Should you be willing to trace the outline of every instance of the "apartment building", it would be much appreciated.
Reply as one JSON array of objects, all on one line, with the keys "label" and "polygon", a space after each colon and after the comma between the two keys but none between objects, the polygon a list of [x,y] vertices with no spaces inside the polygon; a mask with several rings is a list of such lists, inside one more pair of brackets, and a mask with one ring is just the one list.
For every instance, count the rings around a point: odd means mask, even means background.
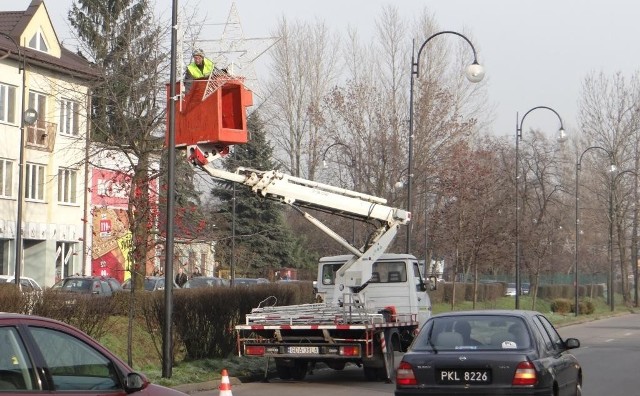
[{"label": "apartment building", "polygon": [[[16,268],[20,269],[21,276],[29,276],[45,286],[51,286],[58,278],[77,273],[89,273],[90,265],[86,243],[88,203],[86,184],[87,106],[90,88],[97,80],[97,73],[86,60],[65,48],[59,42],[44,1],[33,0],[25,11],[4,11],[11,3],[4,1],[0,7],[0,143],[0,274],[15,275]],[[22,245],[16,236],[21,229]],[[29,117],[36,118],[32,125]],[[18,267],[16,257],[21,257]]]}]

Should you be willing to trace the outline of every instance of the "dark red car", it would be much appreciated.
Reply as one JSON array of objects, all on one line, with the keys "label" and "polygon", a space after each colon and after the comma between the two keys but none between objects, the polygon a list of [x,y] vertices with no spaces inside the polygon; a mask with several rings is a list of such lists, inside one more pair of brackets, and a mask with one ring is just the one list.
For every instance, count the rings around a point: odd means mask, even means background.
[{"label": "dark red car", "polygon": [[62,322],[42,317],[0,312],[0,393],[9,392],[30,394],[37,393],[59,395],[158,395],[165,396],[186,395],[179,391],[153,384],[142,374],[136,372],[120,359],[89,336],[75,328]]}]

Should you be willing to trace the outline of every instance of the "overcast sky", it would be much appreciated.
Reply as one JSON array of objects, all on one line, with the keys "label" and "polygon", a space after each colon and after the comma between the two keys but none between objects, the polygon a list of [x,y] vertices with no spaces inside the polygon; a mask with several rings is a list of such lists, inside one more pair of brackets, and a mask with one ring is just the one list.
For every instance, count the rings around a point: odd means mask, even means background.
[{"label": "overcast sky", "polygon": [[[421,12],[425,7],[434,14],[442,30],[469,31],[479,52],[479,61],[486,67],[489,97],[496,105],[496,119],[494,130],[497,135],[515,135],[516,113],[522,115],[531,108],[542,105],[552,107],[561,115],[569,132],[575,133],[578,125],[577,110],[582,81],[591,72],[603,72],[609,75],[619,71],[629,78],[640,66],[640,53],[638,42],[640,35],[640,3],[627,0],[364,0],[235,0],[246,37],[266,37],[274,29],[279,18],[300,19],[312,22],[317,19],[326,21],[331,27],[344,32],[348,26],[356,27],[363,37],[372,34],[374,23],[384,4],[396,4],[402,16],[408,18]],[[68,40],[71,36],[67,28],[66,16],[73,0],[44,0],[61,40]],[[222,23],[226,20],[232,0],[201,0],[200,7],[211,23]],[[524,128],[557,128],[557,118],[551,112],[537,111],[527,117]],[[4,10],[25,10],[31,0],[5,0],[0,7]],[[160,12],[170,21],[172,0],[156,0]],[[199,4],[193,0],[178,0],[180,6]]]}]

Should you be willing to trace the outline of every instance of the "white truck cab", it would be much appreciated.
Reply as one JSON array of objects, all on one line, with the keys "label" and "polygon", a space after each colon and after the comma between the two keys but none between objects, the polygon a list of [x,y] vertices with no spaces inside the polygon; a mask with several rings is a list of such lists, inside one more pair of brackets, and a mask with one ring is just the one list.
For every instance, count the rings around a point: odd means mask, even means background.
[{"label": "white truck cab", "polygon": [[[419,269],[418,261],[413,255],[388,253],[383,255],[371,264],[371,268],[362,272],[372,274],[358,290],[363,302],[367,307],[380,310],[389,309],[401,320],[402,317],[416,316],[421,325],[431,316],[431,304],[428,291],[433,286],[431,282],[423,278]],[[353,257],[350,255],[341,255],[321,258],[318,266],[317,289],[317,300],[328,303],[333,303],[336,299],[340,300],[342,291],[345,290],[345,285],[341,284],[337,275],[339,269]],[[362,265],[367,265],[365,261]]]}]

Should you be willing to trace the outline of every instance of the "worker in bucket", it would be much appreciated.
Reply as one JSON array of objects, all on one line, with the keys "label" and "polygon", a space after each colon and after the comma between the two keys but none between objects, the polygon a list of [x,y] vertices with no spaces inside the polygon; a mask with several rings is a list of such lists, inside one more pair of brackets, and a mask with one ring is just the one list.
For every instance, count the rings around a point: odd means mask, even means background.
[{"label": "worker in bucket", "polygon": [[187,67],[185,74],[185,86],[187,90],[189,89],[193,80],[208,79],[210,74],[214,71],[215,67],[214,63],[209,59],[205,57],[205,52],[201,49],[197,49],[193,51],[193,60]]}]

